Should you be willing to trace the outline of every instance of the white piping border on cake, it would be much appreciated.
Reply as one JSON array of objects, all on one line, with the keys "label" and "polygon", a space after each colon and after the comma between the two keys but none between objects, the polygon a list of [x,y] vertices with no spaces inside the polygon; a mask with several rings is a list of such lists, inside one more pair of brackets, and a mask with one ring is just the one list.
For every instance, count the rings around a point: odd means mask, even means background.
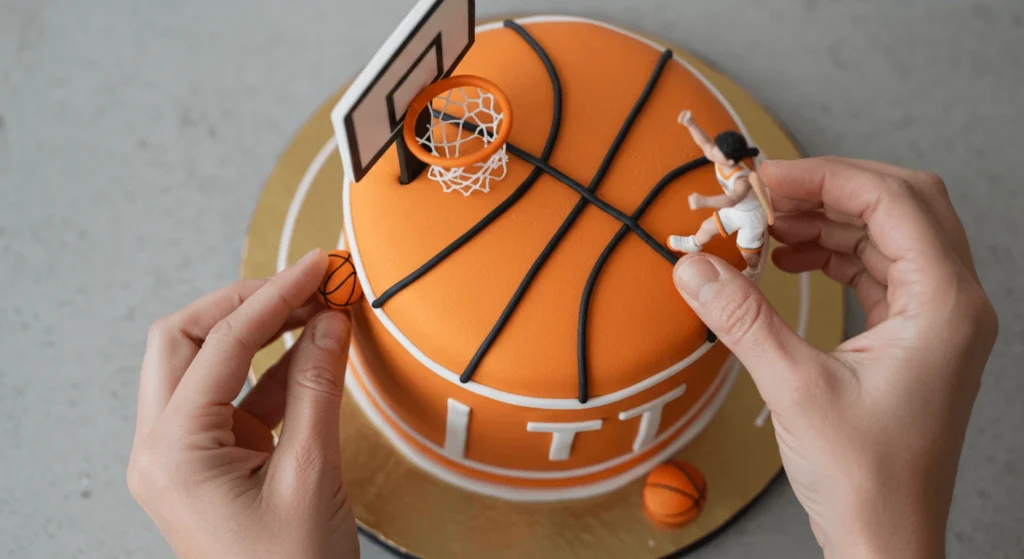
[{"label": "white piping border on cake", "polygon": [[[587,409],[611,404],[654,386],[686,368],[710,349],[713,345],[705,343],[695,352],[679,363],[640,382],[610,394],[593,398],[583,405],[575,398],[550,398],[530,397],[506,392],[471,381],[464,384],[459,381],[458,375],[430,359],[407,338],[390,319],[383,309],[372,309],[394,338],[425,366],[440,376],[476,394],[509,404],[540,409]],[[332,135],[318,153],[305,172],[287,213],[277,259],[278,271],[286,267],[288,251],[300,208],[307,192],[332,150],[337,149],[337,139]],[[576,22],[600,26],[620,33],[660,50],[665,48],[650,40],[606,23],[588,19],[566,16],[533,16],[516,20],[521,23]],[[677,55],[673,59],[698,78],[726,109],[748,139],[749,135],[738,115],[717,89],[699,72]],[[803,272],[800,279],[800,314],[797,331],[801,337],[805,336],[809,314],[809,274]],[[346,182],[343,189],[344,227],[340,247],[345,236],[354,240],[350,200],[350,183]],[[358,246],[352,242],[350,249],[365,295],[371,300],[375,297],[359,255]],[[500,28],[501,21],[478,26],[478,32]],[[284,337],[287,344],[293,343],[295,337],[288,332]]]},{"label": "white piping border on cake", "polygon": [[[350,355],[350,369],[346,381],[347,392],[354,398],[366,416],[394,447],[410,462],[434,476],[457,487],[485,495],[515,502],[539,502],[586,498],[603,494],[628,484],[674,454],[700,434],[715,415],[729,393],[742,365],[732,355],[719,374],[719,379],[724,375],[725,379],[710,400],[704,413],[676,440],[643,462],[627,471],[597,482],[575,487],[552,489],[525,488],[503,485],[476,480],[448,469],[426,456],[406,442],[382,416],[362,386],[351,377],[353,372],[365,379],[361,363],[353,351]],[[637,451],[624,456],[595,466],[567,472],[585,471],[594,468],[605,469],[634,457]],[[534,476],[545,472],[524,472],[532,475],[523,479],[551,479]],[[678,429],[678,422],[657,440],[669,437],[673,429]],[[513,471],[500,469],[488,466],[486,470]],[[417,441],[424,442],[418,434],[413,434]],[[437,445],[427,442],[432,449]],[[460,464],[466,460],[454,460]],[[387,410],[386,406],[381,405],[381,409]]]}]

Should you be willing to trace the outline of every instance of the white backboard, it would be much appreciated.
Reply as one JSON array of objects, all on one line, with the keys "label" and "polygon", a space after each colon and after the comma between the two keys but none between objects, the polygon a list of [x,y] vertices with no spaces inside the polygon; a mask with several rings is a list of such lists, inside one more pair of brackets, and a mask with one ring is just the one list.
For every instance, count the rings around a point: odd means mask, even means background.
[{"label": "white backboard", "polygon": [[332,111],[332,121],[338,141],[347,180],[358,182],[386,151],[398,136],[410,101],[425,87],[451,73],[472,45],[475,35],[475,0],[419,0],[409,13],[353,82]]}]

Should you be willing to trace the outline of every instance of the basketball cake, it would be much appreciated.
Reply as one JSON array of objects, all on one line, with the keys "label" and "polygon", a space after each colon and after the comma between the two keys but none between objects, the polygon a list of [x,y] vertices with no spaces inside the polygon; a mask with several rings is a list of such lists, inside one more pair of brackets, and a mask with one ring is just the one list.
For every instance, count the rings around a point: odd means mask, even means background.
[{"label": "basketball cake", "polygon": [[[729,194],[735,172],[746,178],[755,167],[755,150],[739,117],[711,84],[669,49],[603,23],[564,17],[535,17],[476,25],[472,0],[421,0],[342,97],[331,113],[343,165],[344,249],[348,250],[364,297],[352,306],[355,323],[354,366],[348,380],[353,396],[389,441],[416,465],[462,489],[515,501],[558,501],[598,495],[644,476],[701,432],[726,398],[740,367],[679,296],[670,273],[681,252],[666,239],[698,233],[705,221],[715,224],[715,236],[696,247],[747,271],[766,248],[764,231],[726,217],[727,206],[701,207],[693,202]],[[743,202],[763,211],[752,193]],[[727,148],[721,138],[729,137],[742,151]]]},{"label": "basketball cake", "polygon": [[[361,532],[404,557],[675,557],[717,535],[762,494],[782,469],[773,421],[750,376],[678,294],[672,268],[686,253],[712,253],[756,282],[784,321],[811,344],[828,351],[842,340],[842,289],[819,272],[786,275],[767,261],[768,228],[773,222],[770,191],[757,173],[761,157],[800,158],[796,144],[747,91],[692,54],[651,37],[587,18],[543,15],[479,21],[472,0],[406,0],[414,6],[371,59],[355,61],[363,69],[325,101],[290,140],[262,191],[243,250],[242,277],[263,278],[285,269],[314,248],[331,251],[317,300],[352,317],[354,328],[339,419],[341,458],[346,494]],[[250,381],[255,383],[291,351],[298,334],[288,331],[253,358]]]}]

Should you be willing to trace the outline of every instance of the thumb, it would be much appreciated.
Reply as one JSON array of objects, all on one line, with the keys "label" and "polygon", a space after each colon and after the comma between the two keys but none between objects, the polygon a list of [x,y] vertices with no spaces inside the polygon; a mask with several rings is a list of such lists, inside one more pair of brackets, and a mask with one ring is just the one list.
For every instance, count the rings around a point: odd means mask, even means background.
[{"label": "thumb", "polygon": [[803,378],[814,362],[823,361],[824,355],[798,336],[784,321],[770,304],[758,287],[733,267],[719,258],[704,253],[697,253],[680,259],[673,270],[674,282],[681,295],[699,317],[739,359],[750,373],[760,393],[770,408],[775,409]]},{"label": "thumb", "polygon": [[[291,361],[287,377],[284,418],[281,437],[274,456],[289,467],[301,469],[315,467],[340,468],[339,416],[347,364],[351,325],[349,315],[336,311],[324,311],[312,319],[291,351]],[[293,473],[308,474],[312,472],[304,471]]]}]

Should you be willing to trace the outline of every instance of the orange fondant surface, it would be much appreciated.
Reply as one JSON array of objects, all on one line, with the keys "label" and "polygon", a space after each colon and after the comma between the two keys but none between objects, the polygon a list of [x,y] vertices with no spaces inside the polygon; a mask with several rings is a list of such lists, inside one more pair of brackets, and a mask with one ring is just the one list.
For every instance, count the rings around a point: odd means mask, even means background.
[{"label": "orange fondant surface", "polygon": [[[382,325],[365,300],[356,305],[357,344],[366,361],[366,380],[379,394],[381,403],[433,445],[443,446],[448,397],[471,407],[465,459],[503,468],[542,472],[582,468],[631,454],[641,418],[620,421],[617,415],[687,383],[685,394],[664,407],[659,435],[679,421],[706,393],[729,355],[718,345],[686,370],[633,396],[604,406],[570,410],[540,410],[490,400],[432,372],[404,349]],[[577,192],[544,174],[528,193],[499,219],[453,255],[384,305],[383,310],[417,349],[442,366],[460,375],[495,323],[528,269],[580,197]],[[633,234],[629,234],[608,261],[595,287],[587,331],[591,399],[625,389],[683,360],[703,344],[706,331],[672,286],[671,265]],[[473,381],[511,394],[545,398],[577,398],[577,321],[585,281],[599,255],[621,224],[597,208],[588,206],[546,263],[473,377]],[[485,194],[446,193],[424,174],[408,186],[399,185],[397,160],[393,147],[360,183],[349,185],[353,239],[366,273],[361,279],[378,296],[439,252],[513,192],[533,168],[511,155],[506,178]],[[618,131],[656,66],[660,51],[631,37],[586,22],[532,23],[524,26],[550,55],[563,89],[562,120],[550,164],[588,186]],[[692,110],[698,123],[711,135],[738,127],[726,109],[689,69],[672,60],[667,66],[597,191],[598,196],[628,215],[666,173],[702,154],[676,118],[682,109]],[[477,74],[496,83],[509,97],[515,117],[509,142],[539,156],[552,123],[553,90],[541,60],[512,29],[483,31],[455,73]],[[695,191],[709,196],[720,193],[711,164],[675,180],[639,222],[656,239],[695,232],[712,210],[689,211],[687,197]],[[526,422],[576,422],[601,418],[601,430],[577,434],[568,460],[553,462],[548,459],[551,434],[526,432]],[[745,265],[733,239],[715,238],[704,248],[739,267]],[[632,457],[628,463],[582,479],[542,482],[554,486],[597,480],[628,468],[660,448],[660,444]],[[466,469],[427,449],[455,470],[486,479],[496,477]]]}]

